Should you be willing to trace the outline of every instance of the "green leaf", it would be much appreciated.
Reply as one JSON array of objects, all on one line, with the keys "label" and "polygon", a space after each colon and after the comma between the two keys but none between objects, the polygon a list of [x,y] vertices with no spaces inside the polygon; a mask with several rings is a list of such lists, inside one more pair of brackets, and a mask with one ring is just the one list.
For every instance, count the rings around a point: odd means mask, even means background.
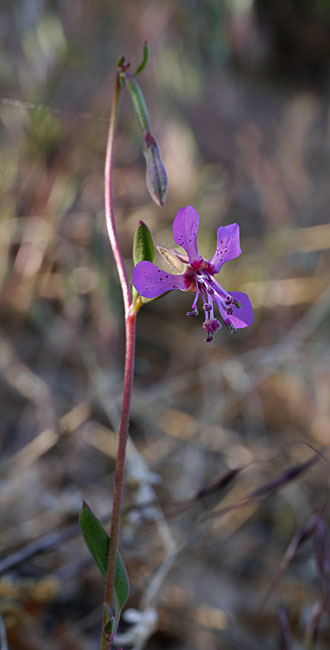
[{"label": "green leaf", "polygon": [[143,94],[139,85],[131,76],[126,75],[126,86],[129,91],[136,114],[141,128],[143,132],[150,132],[151,128],[150,123],[148,112],[144,98]]},{"label": "green leaf", "polygon": [[[79,519],[80,527],[85,541],[103,576],[106,577],[108,560],[108,555],[110,539],[99,520],[91,510],[84,500]],[[115,618],[117,627],[119,620],[121,611],[127,600],[129,593],[129,581],[125,567],[122,559],[118,551],[117,555],[115,579],[114,600]]]},{"label": "green leaf", "polygon": [[154,244],[153,241],[152,236],[148,227],[143,221],[139,221],[135,234],[134,240],[133,251],[133,260],[135,265],[141,261],[148,261],[153,262],[155,254]]},{"label": "green leaf", "polygon": [[125,60],[125,56],[121,56],[118,61],[117,64],[118,69],[120,67],[124,64]]},{"label": "green leaf", "polygon": [[[135,265],[142,261],[149,261],[153,263],[155,252],[152,236],[148,227],[143,221],[139,221],[135,234],[133,248],[133,260]],[[142,298],[133,285],[133,301],[135,310],[138,311],[144,302],[154,300],[150,299]]]},{"label": "green leaf", "polygon": [[149,58],[149,47],[147,41],[145,41],[144,45],[143,56],[142,60],[138,67],[136,69],[133,76],[135,76],[142,72],[143,70],[146,66],[148,62]]}]

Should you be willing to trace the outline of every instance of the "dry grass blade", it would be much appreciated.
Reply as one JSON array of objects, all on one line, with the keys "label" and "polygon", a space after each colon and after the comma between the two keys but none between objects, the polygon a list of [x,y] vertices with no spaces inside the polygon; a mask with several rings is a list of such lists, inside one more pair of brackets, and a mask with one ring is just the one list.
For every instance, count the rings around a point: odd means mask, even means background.
[{"label": "dry grass blade", "polygon": [[286,613],[283,607],[280,606],[278,609],[278,615],[280,623],[280,650],[291,650],[292,646],[290,630],[289,629],[289,625]]},{"label": "dry grass blade", "polygon": [[320,621],[326,605],[328,597],[326,596],[316,602],[313,608],[311,617],[307,626],[304,640],[305,650],[313,650],[318,638]]},{"label": "dry grass blade", "polygon": [[249,498],[262,498],[268,496],[295,479],[310,467],[318,460],[318,456],[315,455],[305,462],[292,467],[288,470],[272,481],[253,492],[249,496]]},{"label": "dry grass blade", "polygon": [[6,631],[2,616],[0,616],[0,650],[8,650],[8,646],[7,639]]},{"label": "dry grass blade", "polygon": [[315,513],[308,521],[305,526],[294,535],[283,557],[278,571],[266,592],[262,602],[261,609],[264,607],[277,584],[283,574],[294,557],[299,548],[314,534],[316,528],[319,515]]},{"label": "dry grass blade", "polygon": [[329,541],[329,530],[327,522],[326,522],[324,517],[321,513],[317,520],[315,535],[315,551],[318,568],[321,579],[325,587],[330,577],[330,564]]},{"label": "dry grass blade", "polygon": [[245,467],[237,467],[229,470],[223,475],[211,484],[208,485],[198,491],[190,498],[181,502],[174,502],[173,504],[169,504],[166,509],[166,513],[167,517],[174,517],[179,515],[187,509],[190,506],[201,501],[206,505],[206,503],[211,498],[213,505],[213,498],[216,498],[225,488],[229,486],[236,477]]},{"label": "dry grass blade", "polygon": [[80,532],[79,525],[76,524],[62,531],[51,533],[36,541],[32,542],[16,552],[11,554],[0,561],[0,575],[12,570],[13,569],[26,561],[37,555],[58,547],[64,542]]},{"label": "dry grass blade", "polygon": [[295,479],[315,463],[320,457],[316,454],[305,462],[292,467],[288,470],[272,481],[252,492],[245,498],[231,505],[219,509],[207,517],[211,518],[221,516],[233,511],[252,504],[255,501],[260,501],[272,495],[273,493],[282,488]]}]

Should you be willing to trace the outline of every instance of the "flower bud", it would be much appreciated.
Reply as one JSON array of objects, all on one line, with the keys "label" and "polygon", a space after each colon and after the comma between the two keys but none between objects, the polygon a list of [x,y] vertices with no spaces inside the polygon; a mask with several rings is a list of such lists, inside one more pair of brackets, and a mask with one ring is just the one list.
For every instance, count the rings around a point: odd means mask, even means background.
[{"label": "flower bud", "polygon": [[145,144],[144,149],[144,154],[146,162],[146,184],[150,195],[157,205],[164,206],[166,199],[168,184],[167,175],[161,156],[160,150],[156,140],[148,130],[144,137]]}]

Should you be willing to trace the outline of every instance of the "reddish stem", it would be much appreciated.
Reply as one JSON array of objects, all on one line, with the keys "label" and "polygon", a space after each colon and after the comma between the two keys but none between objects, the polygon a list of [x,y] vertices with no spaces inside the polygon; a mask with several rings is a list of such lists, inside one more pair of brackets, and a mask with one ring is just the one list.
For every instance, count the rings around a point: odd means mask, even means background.
[{"label": "reddish stem", "polygon": [[107,143],[105,162],[105,214],[107,230],[115,261],[118,271],[123,297],[125,312],[125,316],[127,319],[132,301],[131,290],[123,257],[119,243],[114,214],[113,185],[113,169],[114,149],[116,129],[118,112],[119,96],[121,88],[119,76],[117,72],[115,88],[112,104]]},{"label": "reddish stem", "polygon": [[120,528],[120,519],[123,489],[125,459],[128,434],[135,356],[135,335],[136,313],[132,308],[132,296],[124,261],[120,247],[115,223],[113,199],[113,169],[114,147],[118,109],[119,96],[121,87],[118,73],[112,105],[107,144],[105,164],[105,209],[107,230],[119,276],[123,297],[125,312],[125,326],[126,342],[123,398],[114,483],[112,517],[107,572],[105,584],[103,618],[102,626],[101,650],[110,650],[113,642],[113,636],[106,633],[105,628],[107,620],[107,605],[113,610],[115,581],[116,558],[118,549]]}]

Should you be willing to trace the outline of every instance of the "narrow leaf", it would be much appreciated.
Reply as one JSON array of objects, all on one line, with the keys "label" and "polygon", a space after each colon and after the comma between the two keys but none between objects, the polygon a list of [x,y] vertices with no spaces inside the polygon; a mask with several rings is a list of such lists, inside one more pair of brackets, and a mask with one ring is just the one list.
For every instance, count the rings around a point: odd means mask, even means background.
[{"label": "narrow leaf", "polygon": [[[79,517],[79,521],[82,533],[86,543],[102,574],[105,578],[107,571],[108,555],[110,539],[99,520],[91,510],[86,502],[83,502],[83,506]],[[127,600],[129,593],[129,582],[126,570],[122,559],[119,553],[117,554],[114,601],[115,599],[115,612],[116,624],[118,624],[121,611]]]},{"label": "narrow leaf", "polygon": [[129,91],[136,114],[140,125],[143,132],[150,132],[150,122],[148,112],[144,98],[143,94],[139,85],[132,77],[127,74],[126,77],[126,84]]},{"label": "narrow leaf", "polygon": [[146,66],[148,62],[149,58],[149,47],[147,41],[145,41],[144,45],[143,56],[142,60],[138,67],[136,69],[133,76],[135,76],[141,73]]},{"label": "narrow leaf", "polygon": [[139,221],[135,234],[133,249],[133,260],[135,265],[142,261],[148,261],[153,262],[154,258],[155,252],[152,236],[148,227],[143,221]]}]

